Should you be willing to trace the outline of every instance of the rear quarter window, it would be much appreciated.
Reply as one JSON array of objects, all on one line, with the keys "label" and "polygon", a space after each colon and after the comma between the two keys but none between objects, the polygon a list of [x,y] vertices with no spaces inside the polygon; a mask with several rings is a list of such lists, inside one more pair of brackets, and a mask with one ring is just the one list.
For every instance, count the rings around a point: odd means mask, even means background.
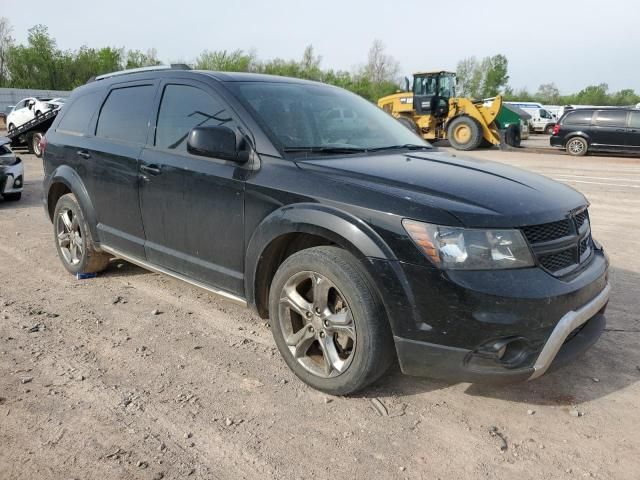
[{"label": "rear quarter window", "polygon": [[135,143],[146,143],[149,115],[153,101],[155,89],[154,85],[138,85],[113,89],[109,94],[101,109],[96,128],[96,136],[111,139]]},{"label": "rear quarter window", "polygon": [[609,110],[607,111],[600,111],[596,113],[596,125],[601,126],[622,127],[626,126],[627,111],[621,110]]},{"label": "rear quarter window", "polygon": [[62,118],[56,130],[62,133],[81,134],[85,133],[88,127],[90,121],[98,107],[101,99],[101,92],[93,92],[79,97],[69,104],[65,105],[62,111]]},{"label": "rear quarter window", "polygon": [[565,125],[590,125],[593,114],[593,111],[575,111],[567,113],[565,118],[562,123]]}]

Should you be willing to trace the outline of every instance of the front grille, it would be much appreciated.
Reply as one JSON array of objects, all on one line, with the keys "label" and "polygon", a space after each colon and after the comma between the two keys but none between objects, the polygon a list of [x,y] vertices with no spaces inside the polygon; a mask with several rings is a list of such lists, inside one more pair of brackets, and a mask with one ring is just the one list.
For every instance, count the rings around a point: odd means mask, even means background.
[{"label": "front grille", "polygon": [[586,209],[574,216],[577,229],[579,230],[587,219],[588,219],[588,213]]},{"label": "front grille", "polygon": [[524,227],[523,231],[528,241],[533,244],[543,242],[554,240],[568,236],[571,232],[571,227],[569,219],[549,223]]},{"label": "front grille", "polygon": [[580,243],[579,248],[579,252],[580,258],[590,247],[591,241],[590,236],[586,236]]},{"label": "front grille", "polygon": [[[549,272],[557,276],[561,276],[572,272],[591,258],[592,242],[587,210],[585,209],[563,220],[537,225],[523,227],[522,231],[533,251],[540,266]],[[581,232],[580,230],[586,223],[587,227]]]},{"label": "front grille", "polygon": [[541,265],[546,269],[550,271],[554,272],[565,269],[572,265],[576,263],[576,259],[573,247],[571,248],[558,253],[540,256],[538,259]]}]

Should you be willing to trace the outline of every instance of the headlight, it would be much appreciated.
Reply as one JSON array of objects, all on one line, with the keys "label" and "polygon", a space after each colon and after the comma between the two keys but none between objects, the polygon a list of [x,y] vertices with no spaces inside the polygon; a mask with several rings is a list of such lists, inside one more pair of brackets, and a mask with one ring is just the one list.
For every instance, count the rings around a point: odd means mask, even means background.
[{"label": "headlight", "polygon": [[0,155],[0,166],[10,166],[15,164],[17,160],[16,156],[14,155]]},{"label": "headlight", "polygon": [[510,269],[534,266],[534,261],[527,244],[520,231],[516,230],[495,230],[473,229],[445,226],[440,226],[406,219],[402,222],[404,228],[417,246],[438,268],[449,269],[483,270],[498,269]]}]

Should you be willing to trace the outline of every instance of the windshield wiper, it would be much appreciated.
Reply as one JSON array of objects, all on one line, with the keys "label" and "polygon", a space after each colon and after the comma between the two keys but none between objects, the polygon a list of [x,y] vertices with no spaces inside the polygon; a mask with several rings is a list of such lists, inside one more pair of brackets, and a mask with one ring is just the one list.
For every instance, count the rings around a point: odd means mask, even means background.
[{"label": "windshield wiper", "polygon": [[357,147],[330,147],[311,146],[307,147],[288,147],[283,149],[285,153],[299,152],[322,153],[355,153],[366,152],[367,150],[363,148]]},{"label": "windshield wiper", "polygon": [[367,151],[373,151],[371,152],[387,150],[402,149],[416,150],[425,149],[432,149],[433,147],[425,145],[411,144],[403,144],[399,145],[393,145],[368,149]]}]

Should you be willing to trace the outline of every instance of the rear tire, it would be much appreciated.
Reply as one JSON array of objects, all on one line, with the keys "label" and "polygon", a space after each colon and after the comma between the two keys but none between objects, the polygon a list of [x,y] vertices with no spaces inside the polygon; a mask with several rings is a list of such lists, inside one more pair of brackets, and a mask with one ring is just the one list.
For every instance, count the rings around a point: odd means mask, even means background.
[{"label": "rear tire", "polygon": [[550,135],[552,135],[554,130],[555,125],[551,124],[545,127],[545,134]]},{"label": "rear tire", "polygon": [[576,156],[583,156],[587,154],[588,150],[588,142],[584,138],[580,137],[571,137],[566,143],[566,150],[569,155]]},{"label": "rear tire", "polygon": [[53,218],[54,238],[59,257],[67,270],[72,274],[83,273],[97,273],[107,268],[110,257],[107,253],[96,251],[89,227],[75,195],[70,193],[61,196],[56,205]]},{"label": "rear tire", "polygon": [[505,141],[508,145],[512,147],[519,148],[521,144],[520,130],[518,126],[514,124],[512,124],[507,127],[505,134]]},{"label": "rear tire", "polygon": [[408,117],[401,116],[397,118],[398,122],[400,123],[408,129],[420,136],[421,136],[420,130],[417,124],[412,119]]},{"label": "rear tire", "polygon": [[271,326],[276,344],[289,368],[304,382],[315,389],[334,395],[344,395],[353,393],[371,384],[385,373],[395,358],[393,339],[384,308],[358,259],[346,251],[332,246],[322,246],[299,251],[286,259],[278,269],[271,284],[269,299]]},{"label": "rear tire", "polygon": [[447,128],[447,137],[451,145],[456,149],[466,151],[478,148],[483,139],[482,128],[478,121],[468,116],[465,115],[455,118],[450,122]]},{"label": "rear tire", "polygon": [[42,151],[40,147],[40,142],[44,135],[40,132],[34,132],[30,137],[29,141],[30,145],[29,150],[40,159],[42,156]]},{"label": "rear tire", "polygon": [[10,201],[8,202],[14,201],[18,201],[21,199],[22,193],[23,192],[16,192],[18,193],[13,193],[5,194],[2,196],[5,201]]}]

